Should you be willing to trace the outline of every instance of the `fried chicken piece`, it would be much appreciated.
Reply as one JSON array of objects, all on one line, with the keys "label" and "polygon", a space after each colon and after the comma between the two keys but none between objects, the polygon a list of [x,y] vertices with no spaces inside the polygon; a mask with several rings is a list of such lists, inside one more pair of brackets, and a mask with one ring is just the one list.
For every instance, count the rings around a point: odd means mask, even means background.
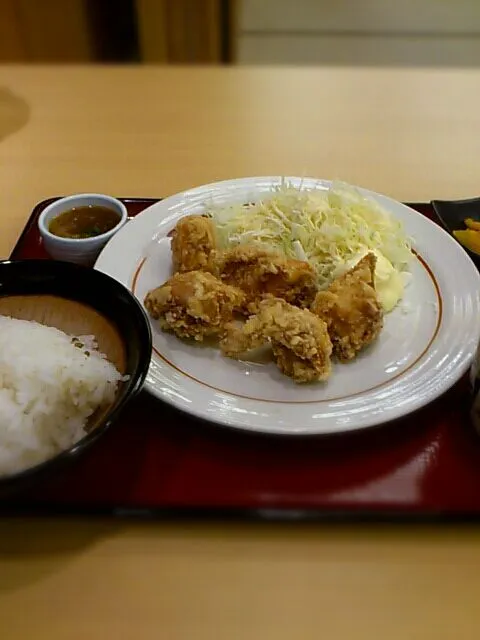
[{"label": "fried chicken piece", "polygon": [[317,291],[314,269],[306,262],[290,259],[277,252],[263,249],[256,246],[246,246],[240,245],[232,249],[226,251],[219,256],[217,264],[218,272],[222,281],[241,289],[246,293],[245,310],[249,313],[255,313],[261,300],[269,297],[280,298],[293,305],[304,307],[310,306]]},{"label": "fried chicken piece", "polygon": [[174,229],[170,234],[172,239],[171,246],[173,267],[175,272],[186,272],[196,270],[212,271],[214,264],[214,260],[216,245],[216,233],[214,223],[209,217],[190,215],[184,217],[179,220]]},{"label": "fried chicken piece", "polygon": [[258,348],[267,343],[271,344],[274,358],[281,371],[298,383],[325,380],[330,376],[332,345],[324,322],[308,310],[293,306],[281,299],[273,298],[259,302],[259,311],[245,322],[243,326],[229,325],[220,345],[224,354],[237,359],[250,350]]},{"label": "fried chicken piece", "polygon": [[364,257],[349,271],[335,280],[328,289],[317,294],[311,308],[312,312],[324,320],[327,324],[328,330],[333,346],[334,355],[341,361],[348,361],[353,359],[361,349],[370,344],[378,337],[383,325],[383,311],[374,287],[374,279],[376,260],[375,254],[369,253]]},{"label": "fried chicken piece", "polygon": [[152,317],[159,320],[161,328],[166,331],[171,331],[180,338],[191,338],[201,342],[206,336],[218,336],[223,332],[226,324],[232,321],[234,312],[238,308],[243,304],[244,296],[243,291],[225,284],[209,273],[200,271],[191,271],[186,273],[177,273],[161,286],[149,292],[145,299],[145,307]]}]

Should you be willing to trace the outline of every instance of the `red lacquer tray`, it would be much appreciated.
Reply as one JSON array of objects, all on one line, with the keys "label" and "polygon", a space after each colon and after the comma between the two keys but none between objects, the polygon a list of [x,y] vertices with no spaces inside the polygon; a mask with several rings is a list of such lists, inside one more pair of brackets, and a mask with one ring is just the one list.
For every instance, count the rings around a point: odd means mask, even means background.
[{"label": "red lacquer tray", "polygon": [[[480,519],[480,440],[468,421],[469,390],[465,379],[438,401],[421,411],[396,423],[356,434],[331,437],[283,438],[246,434],[199,422],[144,393],[130,404],[116,425],[92,448],[70,466],[44,479],[37,486],[0,502],[0,511],[4,513],[78,513],[150,516],[251,517],[275,519],[338,519],[357,520]],[[12,254],[11,259],[47,258],[37,232],[36,219],[49,200],[36,207]],[[130,213],[133,217],[155,200],[124,199]],[[429,204],[413,204],[414,208],[429,216],[433,215]]]}]

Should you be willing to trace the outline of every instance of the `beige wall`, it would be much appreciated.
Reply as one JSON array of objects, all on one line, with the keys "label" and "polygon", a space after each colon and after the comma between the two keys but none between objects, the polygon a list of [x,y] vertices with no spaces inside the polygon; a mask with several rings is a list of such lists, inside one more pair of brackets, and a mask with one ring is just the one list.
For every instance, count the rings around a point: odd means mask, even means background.
[{"label": "beige wall", "polygon": [[476,0],[239,0],[238,63],[307,63],[351,64],[474,65],[480,65],[480,1]]}]

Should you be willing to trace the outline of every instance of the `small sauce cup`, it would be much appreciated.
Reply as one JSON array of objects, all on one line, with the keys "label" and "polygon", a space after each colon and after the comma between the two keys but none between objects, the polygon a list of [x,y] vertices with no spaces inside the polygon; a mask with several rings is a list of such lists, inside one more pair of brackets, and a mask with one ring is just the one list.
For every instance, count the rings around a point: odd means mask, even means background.
[{"label": "small sauce cup", "polygon": [[[54,259],[85,265],[93,265],[98,255],[107,242],[121,229],[128,219],[128,214],[125,205],[117,199],[110,196],[101,194],[86,193],[65,197],[47,206],[40,215],[38,221],[38,227],[47,253]],[[90,237],[82,238],[72,238],[60,237],[52,233],[48,228],[53,219],[72,209],[82,207],[106,207],[117,213],[119,218],[118,224],[104,233]]]}]

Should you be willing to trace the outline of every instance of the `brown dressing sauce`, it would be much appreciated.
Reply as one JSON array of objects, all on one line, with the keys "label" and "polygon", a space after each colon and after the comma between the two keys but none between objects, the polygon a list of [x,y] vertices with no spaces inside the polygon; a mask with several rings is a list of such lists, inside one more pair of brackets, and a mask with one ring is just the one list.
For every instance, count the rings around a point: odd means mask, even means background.
[{"label": "brown dressing sauce", "polygon": [[109,231],[119,223],[120,217],[118,213],[107,206],[86,206],[76,207],[62,213],[51,220],[48,229],[54,235],[65,238],[80,239],[94,237],[100,235]]}]

